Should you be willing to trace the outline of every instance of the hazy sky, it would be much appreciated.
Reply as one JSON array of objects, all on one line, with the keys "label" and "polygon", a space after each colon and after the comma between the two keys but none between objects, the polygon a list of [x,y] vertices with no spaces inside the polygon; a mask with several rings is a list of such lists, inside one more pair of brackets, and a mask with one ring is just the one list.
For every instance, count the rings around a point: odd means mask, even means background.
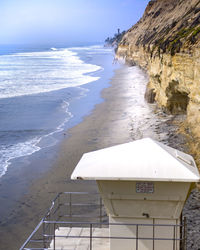
[{"label": "hazy sky", "polygon": [[108,36],[112,36],[118,29],[123,30],[130,28],[142,15],[149,0],[0,0],[0,44],[36,44],[54,44],[90,42],[103,42]]}]

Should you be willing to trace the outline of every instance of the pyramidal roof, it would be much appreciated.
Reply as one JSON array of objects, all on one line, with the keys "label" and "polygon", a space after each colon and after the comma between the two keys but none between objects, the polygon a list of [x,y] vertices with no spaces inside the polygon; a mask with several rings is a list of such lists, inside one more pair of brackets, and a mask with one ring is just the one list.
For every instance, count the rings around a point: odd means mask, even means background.
[{"label": "pyramidal roof", "polygon": [[145,138],[140,140],[111,147],[88,153],[84,154],[72,174],[71,178],[74,179],[97,180],[127,180],[158,181],[191,182],[197,182],[200,180],[200,176],[193,157],[180,151],[148,138]]}]

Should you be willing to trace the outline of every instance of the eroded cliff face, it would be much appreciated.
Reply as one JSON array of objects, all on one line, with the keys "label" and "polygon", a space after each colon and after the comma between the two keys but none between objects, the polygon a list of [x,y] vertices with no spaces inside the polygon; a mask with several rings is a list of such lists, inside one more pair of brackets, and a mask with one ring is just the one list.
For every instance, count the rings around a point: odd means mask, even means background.
[{"label": "eroded cliff face", "polygon": [[200,0],[157,0],[149,2],[144,14],[137,24],[127,31],[118,47],[116,56],[125,58],[126,61],[131,64],[137,64],[148,71],[149,75],[149,81],[146,95],[150,102],[155,100],[161,108],[170,113],[187,113],[187,124],[195,137],[200,138]]}]

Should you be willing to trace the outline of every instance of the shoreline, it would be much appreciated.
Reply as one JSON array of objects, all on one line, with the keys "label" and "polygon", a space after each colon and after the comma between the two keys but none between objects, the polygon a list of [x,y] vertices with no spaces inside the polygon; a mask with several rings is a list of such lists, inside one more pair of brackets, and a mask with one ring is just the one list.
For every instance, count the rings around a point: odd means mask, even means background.
[{"label": "shoreline", "polygon": [[[12,210],[5,218],[1,218],[0,231],[0,244],[4,250],[5,249],[13,250],[20,247],[33,230],[44,215],[50,205],[51,200],[55,197],[58,192],[65,191],[78,191],[82,190],[89,191],[96,191],[96,184],[93,182],[82,182],[76,183],[70,180],[70,174],[84,152],[92,151],[96,149],[95,145],[97,142],[93,131],[89,142],[88,135],[85,134],[85,130],[90,130],[91,127],[96,128],[96,132],[100,126],[100,124],[93,124],[93,121],[87,121],[100,106],[105,106],[105,100],[101,93],[101,96],[104,100],[98,104],[96,104],[93,110],[87,115],[83,117],[82,121],[67,131],[64,136],[63,141],[56,152],[53,152],[54,158],[46,152],[42,153],[35,162],[37,171],[36,172],[35,177],[30,184],[31,187],[27,189],[22,198],[15,197],[14,206]],[[23,186],[27,186],[27,179],[31,179],[31,171],[24,168],[19,171],[17,175],[20,179],[20,173],[23,173],[25,177],[23,182]],[[41,173],[39,165],[42,157],[49,157],[47,163],[51,162],[52,166],[45,166],[45,170]],[[12,174],[13,169],[8,169],[8,177],[4,177],[6,182]],[[15,192],[15,190],[8,190],[4,200],[7,201],[9,194]],[[94,119],[102,117],[102,108]],[[110,87],[110,80],[103,92],[106,92]],[[68,164],[67,162],[67,169],[65,166],[66,158],[70,159]],[[119,74],[119,76],[124,69],[119,68]],[[11,178],[13,182],[17,181]],[[122,68],[126,68],[126,66],[122,66]],[[18,164],[20,167],[20,159]],[[17,188],[17,183],[15,185]]]},{"label": "shoreline", "polygon": [[[142,107],[145,111],[141,115],[141,120],[136,120],[135,111],[137,114],[137,106],[135,99],[134,76],[135,67],[129,67],[123,64],[119,69],[115,70],[115,74],[110,81],[108,88],[103,89],[101,95],[103,102],[96,105],[90,114],[84,117],[82,122],[67,131],[68,137],[64,139],[55,155],[55,159],[52,159],[53,166],[31,183],[31,187],[27,191],[9,216],[6,224],[0,227],[1,234],[0,245],[5,249],[13,250],[20,247],[30,234],[42,218],[49,207],[51,201],[58,192],[67,191],[88,191],[90,192],[97,191],[96,183],[92,181],[74,181],[70,180],[70,175],[84,153],[119,144],[128,142],[148,136],[174,147],[178,144],[178,148],[184,147],[184,140],[177,134],[178,126],[174,125],[174,121],[180,122],[176,117],[164,115],[161,111],[155,109],[155,105],[149,105],[142,102]],[[141,81],[147,82],[147,75],[140,70],[140,73],[144,75]]]}]

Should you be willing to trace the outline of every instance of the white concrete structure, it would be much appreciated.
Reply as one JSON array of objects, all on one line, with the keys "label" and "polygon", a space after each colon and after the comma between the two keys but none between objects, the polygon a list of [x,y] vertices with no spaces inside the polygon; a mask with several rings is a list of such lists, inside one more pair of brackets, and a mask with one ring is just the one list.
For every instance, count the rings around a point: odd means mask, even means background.
[{"label": "white concrete structure", "polygon": [[179,238],[179,227],[161,226],[169,224],[178,225],[180,222],[180,216],[191,187],[191,183],[198,182],[200,178],[198,170],[192,157],[184,153],[148,138],[84,154],[70,178],[75,179],[96,180],[108,214],[111,223],[151,224],[155,226],[144,226],[114,225],[110,227],[110,236],[131,237],[135,237],[143,238],[138,241],[134,239],[118,240],[110,240],[110,250],[128,250],[132,249],[147,250],[155,249],[156,250],[161,250],[179,249],[179,241],[167,240],[152,240],[144,238]]}]

